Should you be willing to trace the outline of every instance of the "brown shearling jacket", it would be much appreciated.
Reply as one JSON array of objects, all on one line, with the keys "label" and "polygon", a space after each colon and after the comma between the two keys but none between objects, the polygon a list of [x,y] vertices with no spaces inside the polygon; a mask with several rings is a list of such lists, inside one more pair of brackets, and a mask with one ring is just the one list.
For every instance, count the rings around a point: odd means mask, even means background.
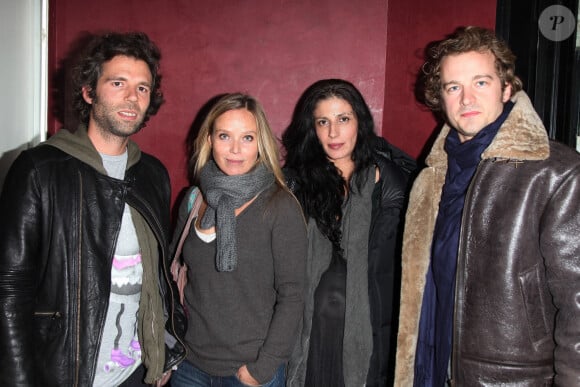
[{"label": "brown shearling jacket", "polygon": [[[525,93],[520,91],[513,98],[515,106],[491,144],[482,155],[465,200],[458,253],[451,372],[453,386],[546,386],[551,385],[580,386],[580,251],[580,155],[563,145],[549,141],[544,127]],[[420,174],[414,184],[407,213],[403,247],[401,302],[395,385],[399,387],[413,386],[415,354],[426,271],[430,262],[432,237],[447,166],[447,156],[442,145],[451,128],[445,125],[426,161],[428,166]]]}]

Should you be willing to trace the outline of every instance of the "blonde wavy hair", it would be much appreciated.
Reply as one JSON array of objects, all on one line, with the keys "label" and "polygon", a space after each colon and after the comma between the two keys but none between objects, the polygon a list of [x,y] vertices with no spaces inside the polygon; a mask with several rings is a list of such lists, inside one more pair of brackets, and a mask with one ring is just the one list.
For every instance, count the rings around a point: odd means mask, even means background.
[{"label": "blonde wavy hair", "polygon": [[215,122],[221,115],[231,110],[244,109],[251,113],[254,117],[256,121],[258,148],[258,156],[257,163],[261,163],[274,174],[277,185],[287,190],[284,176],[280,164],[280,159],[279,148],[275,137],[272,132],[264,111],[261,105],[256,99],[249,95],[241,93],[230,93],[222,96],[211,109],[202,124],[199,133],[195,140],[193,150],[193,155],[190,161],[190,165],[193,165],[193,176],[195,182],[199,182],[199,175],[202,169],[212,157],[212,149],[209,138],[213,133]]}]

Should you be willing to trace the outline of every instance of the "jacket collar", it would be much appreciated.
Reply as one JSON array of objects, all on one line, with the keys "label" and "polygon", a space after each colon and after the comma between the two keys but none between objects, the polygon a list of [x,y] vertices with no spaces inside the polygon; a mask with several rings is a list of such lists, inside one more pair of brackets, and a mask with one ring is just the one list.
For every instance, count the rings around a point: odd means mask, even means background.
[{"label": "jacket collar", "polygon": [[[546,129],[525,92],[521,91],[513,95],[512,100],[515,104],[510,114],[500,128],[496,136],[490,145],[481,155],[482,160],[495,158],[505,160],[543,160],[549,158],[549,141]],[[444,149],[445,139],[452,128],[446,123],[437,138],[426,160],[426,165],[436,168],[447,169],[447,155]]]}]

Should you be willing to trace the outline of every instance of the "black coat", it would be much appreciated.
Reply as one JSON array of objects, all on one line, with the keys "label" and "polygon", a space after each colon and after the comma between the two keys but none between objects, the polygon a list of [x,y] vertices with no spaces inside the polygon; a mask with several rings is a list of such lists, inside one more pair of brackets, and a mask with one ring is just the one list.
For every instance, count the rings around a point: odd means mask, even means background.
[{"label": "black coat", "polygon": [[373,334],[373,349],[367,379],[367,386],[388,386],[393,384],[400,290],[400,265],[402,233],[410,183],[417,167],[414,160],[385,142],[382,148],[378,149],[375,160],[380,172],[380,179],[373,192],[373,205],[369,238],[368,265],[369,304],[371,311],[371,322]]}]

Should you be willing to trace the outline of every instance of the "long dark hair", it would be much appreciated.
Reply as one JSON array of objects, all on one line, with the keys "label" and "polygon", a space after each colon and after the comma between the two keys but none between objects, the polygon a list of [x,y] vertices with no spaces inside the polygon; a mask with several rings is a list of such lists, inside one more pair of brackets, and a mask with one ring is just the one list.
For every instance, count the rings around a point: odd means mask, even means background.
[{"label": "long dark hair", "polygon": [[[291,179],[295,179],[295,184],[290,184],[307,217],[315,219],[322,234],[330,240],[337,251],[342,252],[340,246],[341,234],[342,204],[349,191],[360,191],[365,181],[366,175],[360,172],[373,163],[373,150],[376,144],[377,136],[374,131],[374,123],[370,110],[361,94],[354,85],[347,81],[339,79],[319,80],[307,88],[298,101],[290,124],[283,134],[282,141],[285,151],[285,168]],[[338,169],[328,158],[316,135],[314,112],[319,102],[334,97],[342,99],[350,104],[358,121],[357,140],[352,156],[355,166],[353,177],[350,186]]]},{"label": "long dark hair", "polygon": [[159,63],[161,56],[159,49],[145,34],[140,32],[120,33],[111,32],[96,36],[89,44],[74,69],[73,80],[74,85],[73,104],[81,123],[87,124],[89,120],[91,105],[84,100],[82,92],[83,87],[88,87],[90,97],[95,99],[97,82],[102,73],[102,65],[117,56],[126,56],[146,62],[152,75],[152,83],[150,103],[144,117],[143,126],[148,119],[157,112],[164,101],[160,88],[161,76],[159,72]]}]

